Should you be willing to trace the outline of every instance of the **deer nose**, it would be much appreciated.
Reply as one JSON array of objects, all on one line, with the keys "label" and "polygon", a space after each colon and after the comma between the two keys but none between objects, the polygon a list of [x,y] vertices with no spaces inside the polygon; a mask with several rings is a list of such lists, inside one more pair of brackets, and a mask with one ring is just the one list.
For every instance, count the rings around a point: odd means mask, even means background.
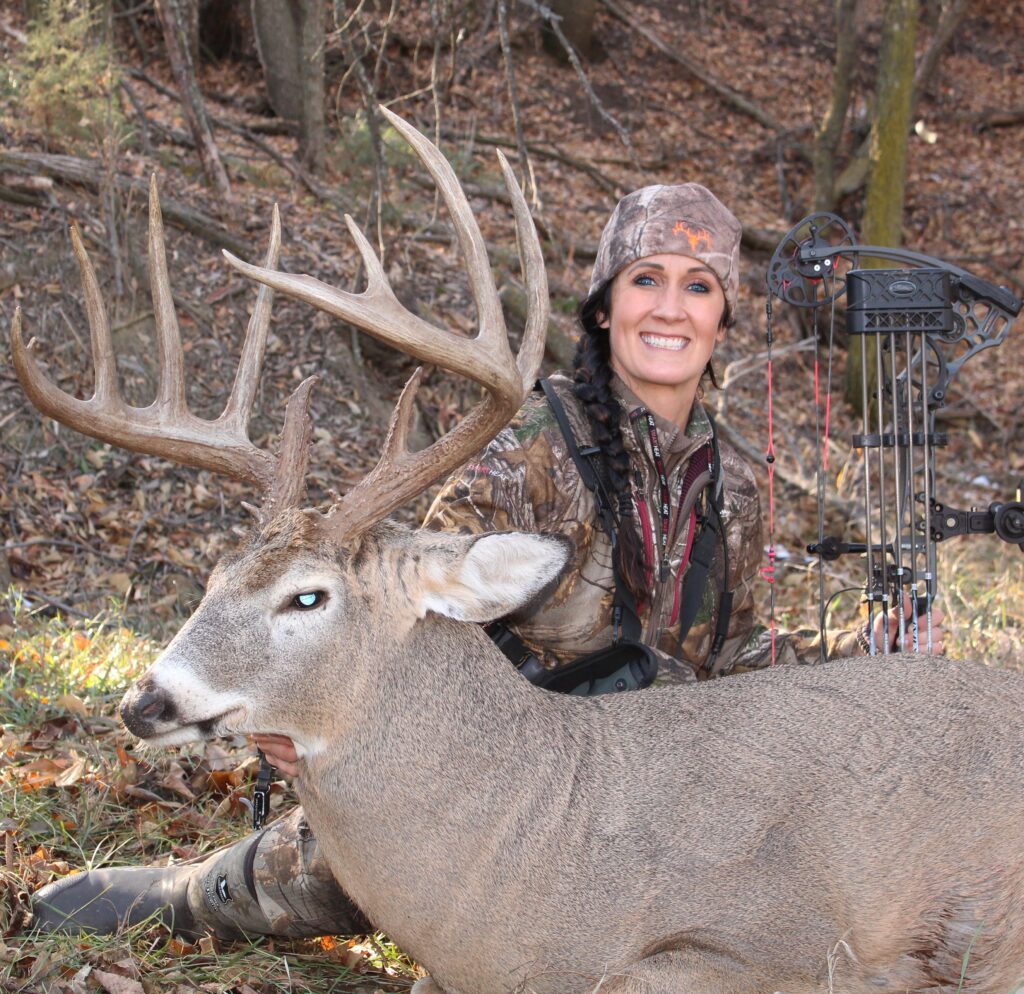
[{"label": "deer nose", "polygon": [[175,710],[171,699],[162,689],[150,687],[145,689],[140,687],[128,693],[122,702],[119,709],[121,717],[128,730],[142,739],[153,734],[155,723],[162,720],[167,721],[173,718]]}]

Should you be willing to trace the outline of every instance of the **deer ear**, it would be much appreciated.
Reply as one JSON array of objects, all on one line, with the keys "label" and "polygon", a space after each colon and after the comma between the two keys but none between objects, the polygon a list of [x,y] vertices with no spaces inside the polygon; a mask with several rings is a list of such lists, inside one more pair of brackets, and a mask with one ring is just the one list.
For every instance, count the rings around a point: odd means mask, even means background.
[{"label": "deer ear", "polygon": [[419,592],[417,612],[421,618],[429,611],[470,622],[487,622],[519,610],[549,592],[557,581],[568,559],[572,546],[568,540],[560,537],[516,532],[457,538],[458,548],[438,549],[431,581],[424,584]]}]

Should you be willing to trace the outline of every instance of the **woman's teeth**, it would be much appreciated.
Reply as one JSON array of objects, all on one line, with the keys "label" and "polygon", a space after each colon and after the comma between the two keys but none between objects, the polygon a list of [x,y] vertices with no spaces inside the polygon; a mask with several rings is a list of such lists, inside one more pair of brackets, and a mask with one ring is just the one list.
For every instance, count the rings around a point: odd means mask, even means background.
[{"label": "woman's teeth", "polygon": [[680,338],[651,335],[644,334],[640,336],[642,341],[649,346],[662,349],[675,350],[681,350],[687,345],[687,340]]}]

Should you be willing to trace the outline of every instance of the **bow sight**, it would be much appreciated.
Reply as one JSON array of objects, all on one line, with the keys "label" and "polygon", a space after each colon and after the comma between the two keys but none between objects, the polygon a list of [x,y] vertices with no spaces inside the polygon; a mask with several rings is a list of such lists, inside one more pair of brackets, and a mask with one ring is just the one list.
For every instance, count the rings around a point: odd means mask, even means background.
[{"label": "bow sight", "polygon": [[[819,534],[808,551],[818,556],[822,635],[826,609],[822,563],[849,553],[866,557],[865,597],[868,605],[870,652],[876,654],[874,612],[884,612],[884,647],[893,645],[889,618],[894,608],[901,647],[909,630],[914,648],[931,649],[931,611],[937,587],[935,544],[952,535],[990,532],[1024,549],[1024,504],[1019,490],[1015,501],[991,504],[987,511],[957,509],[940,502],[935,495],[935,449],[948,443],[948,435],[935,431],[935,411],[946,403],[949,384],[965,361],[984,349],[1001,344],[1023,303],[1005,287],[994,285],[940,259],[903,249],[857,244],[849,225],[832,213],[815,213],[803,219],[782,239],[768,266],[768,350],[772,347],[771,296],[803,309],[832,305],[845,294],[850,349],[860,348],[862,430],[852,436],[853,447],[862,451],[864,542],[849,543],[823,533],[824,474],[827,469],[827,423],[824,446],[819,438]],[[904,263],[905,269],[861,268],[860,257]],[[906,616],[905,599],[912,608]]]}]

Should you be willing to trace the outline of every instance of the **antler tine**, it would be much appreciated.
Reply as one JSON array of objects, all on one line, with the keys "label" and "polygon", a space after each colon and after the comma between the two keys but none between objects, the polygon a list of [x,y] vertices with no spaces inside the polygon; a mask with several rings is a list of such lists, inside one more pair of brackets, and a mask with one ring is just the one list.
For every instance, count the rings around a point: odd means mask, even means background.
[{"label": "antler tine", "polygon": [[308,460],[312,428],[309,410],[312,391],[319,379],[316,375],[305,379],[289,398],[282,432],[274,482],[268,499],[261,515],[261,520],[265,520],[278,510],[285,507],[295,507],[302,503],[306,488],[306,469]]},{"label": "antler tine", "polygon": [[[411,146],[430,173],[447,207],[466,264],[471,292],[478,311],[479,330],[477,341],[480,347],[493,352],[495,359],[504,364],[509,363],[512,359],[501,305],[483,238],[470,205],[452,166],[439,149],[415,128],[389,109],[381,105],[378,109]],[[519,188],[513,177],[513,187]]]},{"label": "antler tine", "polygon": [[[244,433],[247,429],[247,424],[254,401],[264,357],[273,301],[273,290],[261,284],[247,330],[230,397],[219,420]],[[281,242],[281,228],[279,207],[275,202],[273,206],[270,239],[264,262],[265,267],[277,267]]]},{"label": "antler tine", "polygon": [[349,215],[344,218],[364,262],[368,284],[362,293],[346,293],[309,276],[297,276],[247,264],[225,252],[226,261],[245,275],[350,322],[415,357],[469,377],[484,386],[488,394],[453,430],[421,452],[409,453],[407,442],[420,377],[418,373],[407,383],[392,419],[382,457],[372,472],[331,508],[326,528],[338,538],[351,538],[399,507],[482,448],[514,415],[534,382],[543,353],[548,313],[548,296],[541,249],[528,208],[511,168],[499,152],[499,159],[513,207],[530,311],[518,359],[513,358],[486,250],[472,210],[454,172],[442,153],[413,127],[383,107],[381,111],[410,144],[433,177],[447,205],[464,256],[479,317],[479,334],[471,340],[423,321],[400,305],[370,244]]},{"label": "antler tine", "polygon": [[95,272],[87,253],[77,223],[71,222],[70,233],[73,250],[78,262],[85,300],[87,319],[90,329],[91,344],[94,368],[94,394],[99,403],[122,404],[118,389],[116,362],[106,313]]},{"label": "antler tine", "polygon": [[[451,431],[422,452],[409,453],[407,441],[414,410],[414,398],[421,378],[419,369],[405,386],[393,416],[380,460],[370,474],[331,508],[327,527],[335,536],[351,539],[464,462],[499,432],[513,415],[535,382],[544,350],[549,305],[542,253],[529,210],[511,168],[499,151],[499,159],[514,210],[521,261],[524,271],[529,307],[528,317],[519,354],[513,365],[503,322],[500,328],[505,345],[507,375],[516,379],[514,390],[495,389]],[[400,129],[428,165],[442,156],[427,140],[399,120]],[[470,212],[461,216],[456,229],[465,231],[467,242],[483,242]],[[349,225],[365,259],[370,249],[354,224]],[[446,197],[451,213],[455,216],[454,198]],[[487,283],[493,289],[493,279],[487,266]],[[470,276],[475,287],[482,281],[475,275]],[[460,192],[459,199],[468,212],[468,205]],[[472,250],[464,247],[464,254],[470,259]],[[439,185],[442,178],[431,168]],[[459,368],[450,363],[442,363],[449,369]],[[479,271],[480,254],[475,256]]]},{"label": "antler tine", "polygon": [[249,277],[351,323],[416,358],[464,375],[498,396],[516,399],[513,409],[521,402],[521,377],[516,374],[500,304],[483,241],[470,206],[449,163],[435,146],[392,112],[380,109],[412,146],[431,173],[447,205],[467,264],[472,292],[477,305],[480,327],[478,335],[469,343],[463,335],[434,326],[411,313],[397,300],[376,254],[353,220],[347,214],[344,218],[361,255],[367,275],[367,288],[360,293],[345,292],[310,276],[288,274],[244,263],[225,250],[224,255],[229,264]]},{"label": "antler tine", "polygon": [[175,419],[187,414],[187,406],[184,381],[184,361],[179,329],[167,267],[165,237],[155,174],[151,174],[149,192],[148,261],[151,295],[157,333],[160,370],[160,380],[155,404]]},{"label": "antler tine", "polygon": [[[247,424],[256,391],[269,322],[272,290],[261,288],[249,325],[231,396],[221,416],[213,422],[196,417],[188,410],[185,395],[183,354],[166,263],[159,199],[155,179],[150,184],[149,231],[151,289],[157,322],[161,368],[157,397],[150,406],[139,408],[127,405],[118,393],[116,367],[107,319],[96,277],[77,228],[72,227],[71,238],[81,271],[96,373],[93,397],[81,401],[61,390],[47,377],[22,339],[20,310],[16,314],[10,331],[14,369],[29,399],[45,415],[87,435],[141,453],[159,456],[184,465],[211,470],[255,485],[268,499],[273,510],[301,499],[308,444],[308,408],[313,379],[302,384],[290,399],[279,458],[256,447],[248,437]],[[276,265],[280,246],[280,225],[276,213],[265,263]]]},{"label": "antler tine", "polygon": [[521,269],[523,273],[527,298],[527,318],[516,362],[521,374],[524,393],[529,393],[536,381],[544,353],[549,315],[550,301],[543,254],[525,198],[506,157],[500,150],[496,151],[513,207]]}]

